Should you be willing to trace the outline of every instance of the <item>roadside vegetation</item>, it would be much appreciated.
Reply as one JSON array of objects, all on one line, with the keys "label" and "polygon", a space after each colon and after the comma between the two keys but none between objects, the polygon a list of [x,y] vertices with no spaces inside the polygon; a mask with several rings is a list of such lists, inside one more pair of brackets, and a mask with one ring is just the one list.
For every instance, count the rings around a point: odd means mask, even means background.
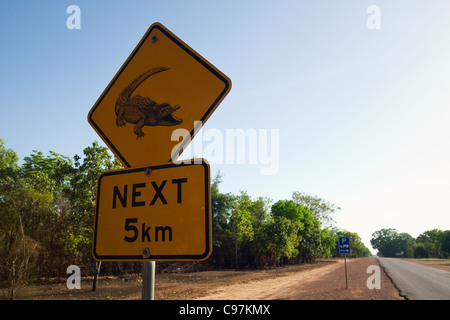
[{"label": "roadside vegetation", "polygon": [[[8,288],[8,299],[14,299],[21,287],[31,282],[40,282],[56,279],[65,282],[67,275],[67,266],[78,265],[83,275],[96,277],[98,273],[118,275],[141,272],[142,263],[128,262],[95,263],[91,253],[94,216],[95,211],[97,179],[103,171],[122,168],[120,162],[108,153],[107,148],[99,146],[96,142],[83,150],[83,155],[71,158],[51,151],[47,155],[35,150],[20,163],[15,151],[5,148],[4,140],[0,140],[0,286]],[[333,226],[332,214],[340,208],[319,197],[293,191],[292,198],[275,202],[265,197],[251,198],[246,191],[241,191],[238,195],[221,193],[219,189],[222,177],[219,172],[211,183],[213,252],[208,261],[184,264],[185,268],[194,270],[243,269],[256,269],[311,262],[320,257],[337,257],[337,236],[350,236],[352,243],[352,257],[371,255],[369,251],[363,244],[357,233],[340,230]],[[158,263],[158,272],[181,267],[179,263]],[[93,290],[97,287],[94,279]]]},{"label": "roadside vegetation", "polygon": [[388,229],[382,229],[372,234],[371,245],[378,250],[377,255],[385,257],[396,257],[419,258],[428,258],[443,259],[450,258],[450,230],[445,230],[434,229],[426,231],[421,234],[416,238],[414,238],[407,233],[400,233],[395,229],[390,228]]}]

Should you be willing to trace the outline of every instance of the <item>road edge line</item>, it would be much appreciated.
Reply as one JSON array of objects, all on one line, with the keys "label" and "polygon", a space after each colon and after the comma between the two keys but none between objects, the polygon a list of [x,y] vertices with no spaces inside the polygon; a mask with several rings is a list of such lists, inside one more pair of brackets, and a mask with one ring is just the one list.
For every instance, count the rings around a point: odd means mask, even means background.
[{"label": "road edge line", "polygon": [[399,296],[400,296],[406,300],[410,300],[407,296],[397,284],[390,275],[390,274],[382,263],[378,256],[374,257],[377,259],[378,263],[386,276],[389,278],[393,286],[397,289]]}]

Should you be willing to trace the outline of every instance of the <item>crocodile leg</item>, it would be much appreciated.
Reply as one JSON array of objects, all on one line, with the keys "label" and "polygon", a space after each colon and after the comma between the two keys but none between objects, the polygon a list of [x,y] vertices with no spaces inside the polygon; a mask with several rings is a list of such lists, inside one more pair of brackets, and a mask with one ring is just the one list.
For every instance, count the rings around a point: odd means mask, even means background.
[{"label": "crocodile leg", "polygon": [[142,119],[137,123],[136,124],[134,128],[134,132],[137,136],[138,139],[143,137],[145,135],[143,131],[142,132],[142,128],[145,124],[145,120],[143,119]]},{"label": "crocodile leg", "polygon": [[117,115],[116,120],[116,125],[119,127],[124,126],[126,125],[126,121],[124,117],[124,112],[125,112],[124,108],[120,108],[120,109]]}]

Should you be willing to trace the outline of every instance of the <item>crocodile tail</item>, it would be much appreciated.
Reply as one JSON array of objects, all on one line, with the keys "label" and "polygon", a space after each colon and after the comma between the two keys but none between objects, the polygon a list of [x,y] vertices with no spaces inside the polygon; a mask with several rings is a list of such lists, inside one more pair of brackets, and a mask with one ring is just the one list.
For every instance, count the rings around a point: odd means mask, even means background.
[{"label": "crocodile tail", "polygon": [[127,103],[135,89],[144,81],[151,76],[157,73],[165,71],[169,69],[170,68],[162,67],[155,67],[145,72],[140,75],[135,79],[126,87],[123,90],[119,96],[116,104],[115,109],[116,114],[117,116],[120,106]]}]

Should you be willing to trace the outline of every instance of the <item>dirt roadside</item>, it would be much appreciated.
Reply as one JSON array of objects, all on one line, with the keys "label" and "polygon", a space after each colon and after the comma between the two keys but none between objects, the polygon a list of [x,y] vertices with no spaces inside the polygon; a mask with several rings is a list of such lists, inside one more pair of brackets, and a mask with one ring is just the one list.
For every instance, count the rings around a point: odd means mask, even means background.
[{"label": "dirt roadside", "polygon": [[[381,268],[381,289],[368,290],[366,283],[371,274],[366,273],[368,266],[373,265],[379,266],[377,258],[371,258],[347,259],[348,289],[345,288],[344,259],[321,260],[311,264],[296,265],[273,269],[236,271],[232,270],[161,274],[156,275],[155,290],[155,300],[189,300],[198,299],[205,300],[222,299],[226,300],[241,299],[256,299],[337,300],[345,299],[356,300],[370,300],[374,299],[389,300],[402,299],[388,277],[384,273]],[[79,290],[68,290],[65,283],[59,283],[31,286],[23,290],[18,299],[34,300],[141,300],[142,278],[139,274],[121,277],[100,277],[96,293],[91,291],[91,279],[83,279]],[[0,299],[4,297],[0,292]]]},{"label": "dirt roadside", "polygon": [[347,268],[348,288],[346,288],[345,271],[344,260],[339,260],[335,263],[305,272],[293,273],[287,277],[283,277],[250,283],[244,286],[240,285],[231,285],[227,287],[218,288],[215,293],[200,298],[202,299],[237,299],[241,300],[252,299],[262,300],[271,299],[294,300],[403,300],[389,278],[385,274],[381,267],[380,270],[380,289],[369,289],[366,284],[368,279],[373,273],[367,273],[367,268],[372,265],[380,267],[377,259],[372,257],[347,260]]}]

